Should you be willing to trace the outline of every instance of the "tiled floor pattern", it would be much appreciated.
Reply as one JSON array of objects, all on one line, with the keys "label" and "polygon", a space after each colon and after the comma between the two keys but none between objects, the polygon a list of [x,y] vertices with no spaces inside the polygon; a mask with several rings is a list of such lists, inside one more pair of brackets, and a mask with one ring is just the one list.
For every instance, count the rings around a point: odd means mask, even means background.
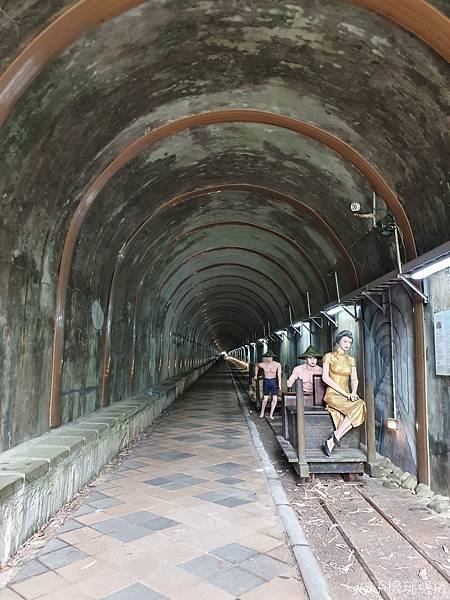
[{"label": "tiled floor pattern", "polygon": [[96,490],[72,517],[66,521],[36,558],[27,563],[8,587],[0,591],[0,600],[36,599],[57,600],[144,600],[171,599],[220,600],[224,599],[261,600],[277,598],[302,600],[306,596],[290,551],[287,546],[243,417],[224,367],[214,367],[184,395],[153,431],[140,442],[107,481],[96,486]]}]

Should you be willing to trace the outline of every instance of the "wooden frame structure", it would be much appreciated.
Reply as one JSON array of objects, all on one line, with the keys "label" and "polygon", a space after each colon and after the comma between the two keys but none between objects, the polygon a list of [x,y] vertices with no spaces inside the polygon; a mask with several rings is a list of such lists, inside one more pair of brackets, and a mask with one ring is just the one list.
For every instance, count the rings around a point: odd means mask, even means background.
[{"label": "wooden frame structure", "polygon": [[[322,442],[329,437],[334,428],[330,415],[326,409],[323,399],[326,390],[320,375],[314,375],[313,380],[313,392],[312,405],[305,404],[305,397],[303,391],[303,381],[299,378],[296,383],[296,393],[283,393],[282,410],[282,420],[281,433],[276,436],[279,444],[288,461],[303,480],[316,473],[341,473],[348,477],[364,472],[368,465],[367,453],[361,450],[359,427],[352,430],[341,440],[342,447],[334,449],[331,457],[326,457],[321,449]],[[367,419],[367,425],[374,420],[374,415],[372,410]]]}]

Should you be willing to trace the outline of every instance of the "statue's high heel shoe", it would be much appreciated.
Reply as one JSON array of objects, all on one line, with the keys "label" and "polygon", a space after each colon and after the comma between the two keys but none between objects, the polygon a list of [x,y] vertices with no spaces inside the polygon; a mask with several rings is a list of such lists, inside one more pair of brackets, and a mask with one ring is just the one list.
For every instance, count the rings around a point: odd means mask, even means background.
[{"label": "statue's high heel shoe", "polygon": [[322,445],[322,450],[327,457],[331,457],[332,451],[329,447],[329,446],[327,442],[329,440],[326,440]]},{"label": "statue's high heel shoe", "polygon": [[341,446],[340,441],[336,436],[334,432],[333,433],[332,435],[333,441],[336,447],[340,448]]}]

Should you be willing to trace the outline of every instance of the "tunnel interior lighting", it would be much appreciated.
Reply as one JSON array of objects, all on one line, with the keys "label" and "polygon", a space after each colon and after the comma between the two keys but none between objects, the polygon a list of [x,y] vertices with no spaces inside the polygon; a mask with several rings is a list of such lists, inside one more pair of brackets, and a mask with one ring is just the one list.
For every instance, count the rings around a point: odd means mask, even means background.
[{"label": "tunnel interior lighting", "polygon": [[384,421],[384,429],[387,431],[396,431],[398,430],[398,426],[399,424],[397,419],[393,418],[386,418]]},{"label": "tunnel interior lighting", "polygon": [[446,257],[436,261],[426,266],[411,274],[411,278],[416,280],[420,280],[425,278],[429,276],[450,266],[450,256],[446,256]]},{"label": "tunnel interior lighting", "polygon": [[343,309],[340,304],[335,306],[327,310],[326,311],[327,314],[331,316],[339,313],[343,311]]}]

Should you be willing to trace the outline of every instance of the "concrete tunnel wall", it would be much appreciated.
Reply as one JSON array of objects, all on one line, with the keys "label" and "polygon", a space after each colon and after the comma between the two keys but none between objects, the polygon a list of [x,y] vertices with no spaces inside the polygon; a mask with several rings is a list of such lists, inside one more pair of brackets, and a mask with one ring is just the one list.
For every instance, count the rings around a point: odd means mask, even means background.
[{"label": "concrete tunnel wall", "polygon": [[[273,329],[287,323],[290,307],[294,315],[305,315],[305,293],[308,289],[314,310],[335,298],[333,271],[338,271],[343,294],[391,270],[396,262],[393,238],[380,235],[368,219],[350,213],[350,202],[360,202],[362,213],[371,213],[374,188],[380,220],[390,210],[404,226],[403,260],[428,251],[448,239],[450,200],[448,180],[450,84],[448,61],[433,45],[382,14],[348,1],[256,2],[150,1],[129,3],[125,11],[67,41],[24,90],[15,91],[21,77],[0,88],[2,118],[0,164],[1,237],[0,242],[0,373],[1,407],[0,448],[5,450],[49,429],[54,328],[65,315],[59,412],[62,424],[142,390],[201,363],[217,352],[240,344],[269,320]],[[57,16],[63,19],[72,2],[63,0],[43,2],[5,2],[0,17],[0,66],[5,70]],[[215,122],[214,113],[229,108],[279,114],[316,127],[319,139],[268,122]],[[102,175],[134,142],[164,125],[209,111],[212,116],[144,146],[108,178]],[[64,243],[80,202],[89,206],[77,237],[68,271],[67,305],[56,317]],[[93,327],[91,309],[98,300],[106,318],[100,331]],[[376,173],[371,179],[342,143],[357,151]],[[424,3],[410,3],[417,24],[419,20]],[[318,134],[319,130],[338,140],[333,148]],[[448,28],[448,19],[438,14],[439,27]],[[445,1],[432,3],[445,12]],[[55,43],[66,33],[52,35]]]}]

